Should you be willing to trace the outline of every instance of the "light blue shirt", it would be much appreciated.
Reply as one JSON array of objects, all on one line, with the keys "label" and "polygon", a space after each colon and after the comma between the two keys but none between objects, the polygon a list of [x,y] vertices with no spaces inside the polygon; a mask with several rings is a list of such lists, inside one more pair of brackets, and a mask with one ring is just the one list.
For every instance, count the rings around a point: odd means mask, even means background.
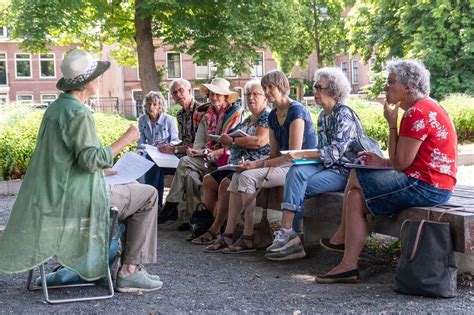
[{"label": "light blue shirt", "polygon": [[138,144],[145,144],[154,145],[158,141],[166,143],[179,142],[178,131],[175,118],[165,113],[161,113],[158,120],[154,125],[151,121],[148,114],[144,114],[139,117],[138,122],[138,126],[140,133],[140,139],[138,140]]}]

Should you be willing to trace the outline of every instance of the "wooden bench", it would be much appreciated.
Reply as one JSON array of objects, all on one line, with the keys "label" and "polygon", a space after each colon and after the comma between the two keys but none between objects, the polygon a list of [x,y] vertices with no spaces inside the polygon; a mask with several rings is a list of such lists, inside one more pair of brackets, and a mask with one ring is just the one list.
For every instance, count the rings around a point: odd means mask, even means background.
[{"label": "wooden bench", "polygon": [[[333,192],[329,193],[324,193],[306,200],[304,207],[303,229],[305,246],[316,245],[321,237],[330,237],[336,230],[339,225],[342,211],[343,193]],[[457,186],[448,204],[455,205],[464,206],[464,210],[449,212],[444,214],[442,220],[450,223],[454,244],[455,251],[471,254],[474,253],[474,187],[468,186]],[[431,219],[435,220],[441,215],[442,211],[437,209],[432,210],[429,207],[416,207],[407,209],[400,211],[395,217],[379,216],[377,217],[369,216],[369,227],[370,231],[381,234],[395,237],[399,237],[399,232],[402,224],[405,219],[427,219],[430,209],[431,211]],[[283,194],[283,186],[270,189],[264,189],[257,198],[257,206],[264,207],[271,209],[280,210],[280,206]]]}]

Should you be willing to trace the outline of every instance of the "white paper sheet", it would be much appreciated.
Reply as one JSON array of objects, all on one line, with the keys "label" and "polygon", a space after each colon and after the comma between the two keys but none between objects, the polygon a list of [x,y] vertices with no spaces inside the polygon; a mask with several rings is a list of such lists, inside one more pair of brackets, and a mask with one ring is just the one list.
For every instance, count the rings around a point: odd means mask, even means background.
[{"label": "white paper sheet", "polygon": [[112,168],[113,170],[117,171],[117,174],[108,176],[105,177],[107,184],[122,184],[129,183],[134,181],[138,178],[142,176],[153,166],[153,162],[152,162],[141,156],[133,152],[126,152],[115,164]]},{"label": "white paper sheet", "polygon": [[160,153],[156,146],[146,145],[145,146],[147,154],[152,158],[152,159],[159,167],[176,168],[179,162],[179,159],[173,154]]}]

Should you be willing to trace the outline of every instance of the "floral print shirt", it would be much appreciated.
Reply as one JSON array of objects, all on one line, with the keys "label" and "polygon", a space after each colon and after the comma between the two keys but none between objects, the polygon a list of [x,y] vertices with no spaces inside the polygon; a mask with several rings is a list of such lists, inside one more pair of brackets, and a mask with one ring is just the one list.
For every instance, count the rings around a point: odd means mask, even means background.
[{"label": "floral print shirt", "polygon": [[178,124],[179,137],[181,140],[183,145],[187,145],[190,146],[194,143],[195,137],[199,123],[195,123],[193,120],[193,115],[196,110],[201,104],[194,100],[191,106],[191,111],[189,112],[184,111],[184,109],[179,110],[176,116]]},{"label": "floral print shirt", "polygon": [[[269,155],[270,149],[269,143],[259,148],[255,149],[249,149],[241,147],[236,145],[232,145],[229,160],[229,164],[238,164],[239,160],[243,159],[254,161],[259,159],[265,156]],[[250,136],[255,136],[257,127],[269,128],[268,116],[271,110],[267,107],[260,115],[255,122],[252,122],[251,115],[246,118],[237,128],[245,132]]]},{"label": "floral print shirt", "polygon": [[446,111],[435,101],[429,98],[425,98],[417,102],[405,112],[401,122],[399,136],[403,136],[421,140],[421,145],[412,164],[403,172],[411,177],[417,178],[439,189],[448,190],[452,191],[456,182],[457,162],[457,134],[454,126]]}]

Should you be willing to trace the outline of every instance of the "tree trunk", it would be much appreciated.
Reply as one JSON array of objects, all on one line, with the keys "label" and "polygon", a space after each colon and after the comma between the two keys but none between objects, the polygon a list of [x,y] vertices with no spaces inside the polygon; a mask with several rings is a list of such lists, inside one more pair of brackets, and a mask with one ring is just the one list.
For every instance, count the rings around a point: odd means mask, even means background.
[{"label": "tree trunk", "polygon": [[141,80],[142,96],[145,96],[149,91],[153,90],[158,91],[159,89],[160,78],[156,69],[156,65],[154,56],[155,48],[153,42],[153,35],[151,29],[152,17],[143,12],[140,6],[143,0],[135,0],[135,15],[134,20],[136,37],[135,38],[137,49],[139,71],[139,75]]},{"label": "tree trunk", "polygon": [[322,62],[320,52],[319,32],[318,27],[318,21],[319,21],[317,9],[317,5],[316,0],[312,0],[312,4],[314,23],[314,29],[315,47],[317,58],[318,68],[322,68]]}]

